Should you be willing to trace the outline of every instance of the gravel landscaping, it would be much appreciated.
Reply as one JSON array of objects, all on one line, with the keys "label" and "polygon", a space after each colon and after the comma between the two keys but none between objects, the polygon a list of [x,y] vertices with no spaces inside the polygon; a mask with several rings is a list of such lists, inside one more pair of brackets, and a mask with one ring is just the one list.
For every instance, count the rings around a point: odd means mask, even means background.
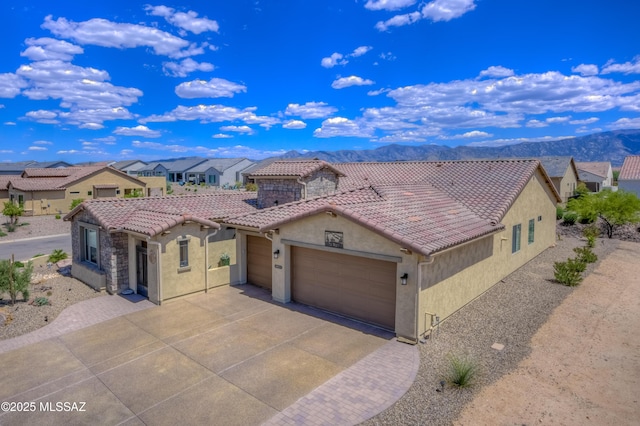
[{"label": "gravel landscaping", "polygon": [[0,229],[6,236],[0,236],[0,242],[16,240],[37,237],[65,234],[70,234],[70,222],[63,221],[62,219],[56,219],[55,216],[48,215],[46,216],[19,217],[18,226],[14,232],[8,232],[4,225],[9,219],[3,216],[2,225]]},{"label": "gravel landscaping", "polygon": [[[553,263],[574,256],[573,247],[585,246],[585,240],[567,236],[557,242],[556,247],[550,248],[443,322],[432,338],[419,345],[421,363],[417,378],[408,392],[396,404],[363,424],[370,425],[449,425],[453,423],[466,404],[470,402],[483,386],[494,382],[517,367],[531,352],[530,340],[552,312],[575,289],[556,283],[553,278]],[[450,355],[469,357],[480,367],[480,373],[475,386],[463,389],[452,388],[448,384],[442,389],[440,383],[447,371]],[[599,238],[594,250],[600,261],[617,248],[619,241]],[[588,265],[583,277],[595,269],[597,263]],[[497,350],[490,347],[495,343],[504,344],[504,350]]]}]

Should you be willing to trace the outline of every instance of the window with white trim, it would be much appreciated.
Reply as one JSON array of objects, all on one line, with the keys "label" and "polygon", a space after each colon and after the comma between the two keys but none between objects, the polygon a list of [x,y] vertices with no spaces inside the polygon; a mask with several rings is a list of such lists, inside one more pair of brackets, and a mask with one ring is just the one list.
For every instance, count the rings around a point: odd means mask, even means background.
[{"label": "window with white trim", "polygon": [[82,260],[93,264],[98,265],[98,230],[90,228],[82,227],[82,234],[83,238],[82,245]]},{"label": "window with white trim", "polygon": [[529,221],[528,232],[528,244],[530,244],[534,243],[535,224],[535,220],[534,219],[530,219]]},{"label": "window with white trim", "polygon": [[179,257],[180,263],[179,265],[181,268],[190,266],[189,265],[188,256],[188,246],[189,240],[187,239],[182,239],[184,240],[179,240]]}]

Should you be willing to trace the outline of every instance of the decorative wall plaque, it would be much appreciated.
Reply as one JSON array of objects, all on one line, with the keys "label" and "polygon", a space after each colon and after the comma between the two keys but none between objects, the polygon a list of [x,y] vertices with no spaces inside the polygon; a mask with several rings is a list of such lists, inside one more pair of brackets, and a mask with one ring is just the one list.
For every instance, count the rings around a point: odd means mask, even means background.
[{"label": "decorative wall plaque", "polygon": [[330,247],[338,248],[343,249],[343,232],[331,231],[325,230],[325,246]]}]

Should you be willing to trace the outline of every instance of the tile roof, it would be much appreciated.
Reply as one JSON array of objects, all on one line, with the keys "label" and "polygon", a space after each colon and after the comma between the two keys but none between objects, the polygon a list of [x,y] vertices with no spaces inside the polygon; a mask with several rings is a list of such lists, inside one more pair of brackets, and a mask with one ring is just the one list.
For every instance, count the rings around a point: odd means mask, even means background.
[{"label": "tile roof", "polygon": [[[575,163],[573,161],[573,157],[567,156],[562,157],[540,157],[539,159],[546,171],[549,176],[553,178],[559,178],[564,177],[567,169],[573,162],[573,167],[575,167]],[[578,174],[577,169],[574,169],[577,177]]]},{"label": "tile roof", "polygon": [[250,177],[293,177],[300,178],[305,177],[320,169],[327,168],[331,170],[342,177],[342,173],[332,165],[322,160],[301,160],[297,161],[276,161],[265,166],[265,167],[255,170],[250,173]]},{"label": "tile roof", "polygon": [[244,160],[244,158],[222,158],[218,159],[209,159],[191,168],[186,171],[188,173],[203,173],[212,167],[218,171],[223,172],[227,169]]},{"label": "tile roof", "polygon": [[156,168],[160,167],[168,170],[166,166],[167,165],[160,162],[152,162],[138,169],[137,172],[151,171],[155,171],[157,169]]},{"label": "tile roof", "polygon": [[603,178],[606,179],[611,168],[611,162],[575,162],[576,166],[579,172],[584,171]]},{"label": "tile roof", "polygon": [[207,159],[198,157],[190,157],[188,158],[180,159],[167,162],[159,162],[171,172],[183,172],[199,164],[203,163]]},{"label": "tile roof", "polygon": [[619,175],[618,180],[640,180],[640,155],[635,155],[633,156],[627,156],[625,159]]},{"label": "tile roof", "polygon": [[213,227],[219,228],[218,220],[234,215],[245,214],[256,210],[256,194],[252,192],[227,192],[202,195],[120,199],[96,199],[85,201],[65,216],[63,220],[71,220],[75,215],[84,210],[90,213],[99,223],[103,228],[111,232],[121,232],[130,231],[149,236],[154,236],[178,224],[190,221]]},{"label": "tile roof", "polygon": [[[95,165],[91,166],[84,166],[55,169],[39,168],[35,169],[27,168],[20,177],[15,177],[9,180],[14,188],[26,192],[52,190],[62,190],[77,181],[104,170],[108,170],[112,172],[120,175],[128,179],[137,180],[125,173],[105,165]],[[146,185],[141,181],[137,181],[143,186]]]},{"label": "tile roof", "polygon": [[403,246],[427,255],[502,229],[501,220],[536,171],[540,171],[558,200],[559,196],[538,160],[521,160],[371,163],[350,163],[334,164],[335,168],[345,174],[339,180],[339,193],[333,195],[295,202],[228,219],[227,224],[256,228],[262,232],[274,229],[285,223],[326,211],[330,211],[348,218],[394,241]]},{"label": "tile roof", "polygon": [[0,191],[6,190],[8,189],[8,185],[11,178],[15,178],[17,176],[15,175],[0,175]]},{"label": "tile roof", "polygon": [[110,166],[115,168],[116,169],[121,170],[129,167],[137,163],[141,163],[140,166],[141,167],[145,166],[148,163],[146,163],[141,160],[125,160],[121,161],[110,163]]}]

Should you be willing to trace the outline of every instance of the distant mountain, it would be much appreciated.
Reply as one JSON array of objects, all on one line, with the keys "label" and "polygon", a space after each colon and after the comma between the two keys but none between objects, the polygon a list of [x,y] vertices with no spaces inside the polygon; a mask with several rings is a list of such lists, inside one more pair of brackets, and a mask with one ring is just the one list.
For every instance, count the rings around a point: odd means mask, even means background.
[{"label": "distant mountain", "polygon": [[289,159],[300,158],[317,158],[330,162],[403,161],[430,160],[457,160],[487,158],[535,157],[548,156],[573,156],[576,161],[610,161],[613,166],[621,166],[626,156],[640,154],[640,130],[621,130],[593,134],[580,137],[541,142],[530,142],[498,147],[481,147],[459,146],[454,148],[438,145],[420,145],[416,146],[398,145],[388,145],[370,150],[317,151],[301,153],[294,151],[288,152],[280,157]]}]

